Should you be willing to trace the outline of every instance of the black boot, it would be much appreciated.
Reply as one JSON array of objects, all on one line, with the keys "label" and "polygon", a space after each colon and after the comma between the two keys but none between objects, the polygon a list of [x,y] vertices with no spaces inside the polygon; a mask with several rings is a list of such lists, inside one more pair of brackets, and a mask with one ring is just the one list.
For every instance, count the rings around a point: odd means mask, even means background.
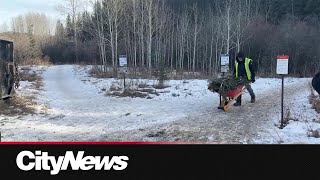
[{"label": "black boot", "polygon": [[254,95],[252,98],[251,96],[251,103],[255,103],[256,99]]},{"label": "black boot", "polygon": [[237,99],[235,104],[233,105],[236,106],[241,106],[241,99],[242,99],[240,95]]},{"label": "black boot", "polygon": [[239,102],[237,102],[233,105],[236,106],[241,106],[241,103]]}]

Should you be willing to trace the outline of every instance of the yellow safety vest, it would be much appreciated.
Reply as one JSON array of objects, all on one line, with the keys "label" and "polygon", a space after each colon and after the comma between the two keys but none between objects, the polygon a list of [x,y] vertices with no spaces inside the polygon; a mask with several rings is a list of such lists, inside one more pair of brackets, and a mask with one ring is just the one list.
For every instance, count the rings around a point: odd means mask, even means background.
[{"label": "yellow safety vest", "polygon": [[[252,77],[251,72],[249,66],[249,64],[253,61],[251,60],[253,59],[245,58],[245,68],[248,80],[251,81],[251,75]],[[238,62],[236,61],[235,65],[236,63],[236,78],[238,78],[238,73],[239,75],[238,71],[239,73],[238,68],[239,65]]]}]

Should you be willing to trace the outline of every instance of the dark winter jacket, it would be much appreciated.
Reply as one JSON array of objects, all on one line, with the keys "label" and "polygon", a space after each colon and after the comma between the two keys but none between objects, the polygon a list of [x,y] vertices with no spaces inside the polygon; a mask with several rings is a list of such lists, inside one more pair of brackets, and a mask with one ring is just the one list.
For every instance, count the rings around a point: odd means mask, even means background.
[{"label": "dark winter jacket", "polygon": [[313,77],[312,81],[312,85],[314,89],[318,92],[319,95],[320,93],[320,72],[318,73]]}]

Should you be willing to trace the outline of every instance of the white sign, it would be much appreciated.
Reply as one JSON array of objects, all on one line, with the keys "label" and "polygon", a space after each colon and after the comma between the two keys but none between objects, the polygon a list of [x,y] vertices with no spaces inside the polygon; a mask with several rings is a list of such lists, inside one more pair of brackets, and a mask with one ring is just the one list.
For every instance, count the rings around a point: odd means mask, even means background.
[{"label": "white sign", "polygon": [[229,55],[227,54],[221,54],[221,71],[222,73],[226,73],[229,72],[229,63],[230,65]]},{"label": "white sign", "polygon": [[125,56],[121,56],[120,55],[119,60],[120,67],[126,67],[127,65],[127,57]]},{"label": "white sign", "polygon": [[230,61],[229,60],[229,55],[221,55],[221,66],[229,66]]},{"label": "white sign", "polygon": [[277,74],[282,75],[287,75],[289,74],[288,70],[289,72],[289,56],[284,55],[282,56],[278,56],[277,59]]}]

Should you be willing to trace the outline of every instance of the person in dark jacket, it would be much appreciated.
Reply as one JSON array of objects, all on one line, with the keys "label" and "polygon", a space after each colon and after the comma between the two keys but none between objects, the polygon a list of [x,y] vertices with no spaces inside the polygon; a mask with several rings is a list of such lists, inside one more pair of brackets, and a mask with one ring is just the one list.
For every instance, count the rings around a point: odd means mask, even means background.
[{"label": "person in dark jacket", "polygon": [[319,95],[320,93],[320,72],[319,72],[313,77],[312,81],[312,85],[314,89],[318,92]]},{"label": "person in dark jacket", "polygon": [[[236,78],[241,78],[239,77],[247,78],[250,82],[255,83],[255,70],[253,64],[253,60],[245,56],[243,52],[239,52],[237,55],[235,65],[234,74]],[[251,97],[251,103],[255,103],[256,99],[256,97],[251,85],[247,85],[246,87]],[[242,97],[240,95],[237,99],[235,104],[233,105],[236,106],[241,106],[241,101]]]}]

